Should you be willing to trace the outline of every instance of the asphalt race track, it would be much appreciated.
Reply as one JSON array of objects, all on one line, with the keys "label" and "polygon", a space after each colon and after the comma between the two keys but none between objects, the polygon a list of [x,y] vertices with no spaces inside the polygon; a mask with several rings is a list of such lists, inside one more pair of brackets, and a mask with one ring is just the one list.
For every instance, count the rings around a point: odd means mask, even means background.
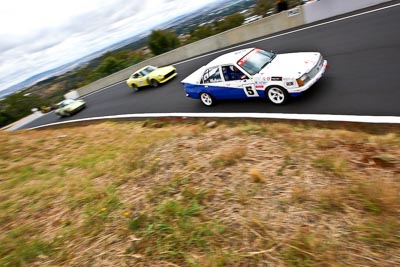
[{"label": "asphalt race track", "polygon": [[[283,113],[306,114],[360,115],[381,116],[400,116],[400,5],[393,7],[345,19],[349,14],[339,17],[290,30],[285,34],[275,34],[252,43],[181,63],[175,64],[179,75],[169,82],[156,88],[146,88],[135,92],[123,82],[83,98],[87,103],[87,108],[71,117],[61,119],[52,112],[22,127],[27,128],[63,121],[103,116],[127,114],[160,113],[211,113],[215,112],[226,113]],[[219,102],[215,107],[206,107],[198,100],[187,98],[180,81],[200,67],[220,55],[231,51],[248,47],[257,47],[279,53],[317,51],[321,52],[328,61],[329,67],[323,78],[302,96],[291,99],[286,105],[276,106],[262,99],[227,101]],[[350,14],[351,15],[376,9],[377,6]],[[385,6],[393,5],[399,1],[393,1]]]}]

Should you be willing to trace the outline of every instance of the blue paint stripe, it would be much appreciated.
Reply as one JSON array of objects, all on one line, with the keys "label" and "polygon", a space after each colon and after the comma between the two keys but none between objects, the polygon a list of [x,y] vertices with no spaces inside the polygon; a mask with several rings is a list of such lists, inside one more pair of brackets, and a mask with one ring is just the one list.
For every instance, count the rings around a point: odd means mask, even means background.
[{"label": "blue paint stripe", "polygon": [[[192,98],[198,99],[200,98],[200,94],[204,92],[209,94],[213,96],[216,100],[231,99],[245,99],[249,98],[245,93],[243,88],[232,87],[220,86],[212,86],[208,85],[206,88],[204,85],[183,84],[184,87],[188,96]],[[265,98],[264,90],[257,90],[260,98]]]}]

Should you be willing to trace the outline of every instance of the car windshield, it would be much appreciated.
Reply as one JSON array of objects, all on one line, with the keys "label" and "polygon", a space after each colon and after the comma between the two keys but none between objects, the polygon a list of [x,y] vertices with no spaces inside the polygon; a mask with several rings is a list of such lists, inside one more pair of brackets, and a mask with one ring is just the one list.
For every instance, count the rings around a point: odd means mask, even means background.
[{"label": "car windshield", "polygon": [[257,73],[267,65],[275,58],[276,54],[271,52],[269,52],[259,49],[255,49],[242,58],[237,62],[239,66],[240,66],[246,71],[250,74],[253,75]]},{"label": "car windshield", "polygon": [[59,104],[59,108],[65,107],[66,106],[74,102],[75,101],[71,99],[67,99],[63,101]]},{"label": "car windshield", "polygon": [[151,72],[155,70],[157,68],[152,66],[148,66],[140,72],[145,75],[146,75]]}]

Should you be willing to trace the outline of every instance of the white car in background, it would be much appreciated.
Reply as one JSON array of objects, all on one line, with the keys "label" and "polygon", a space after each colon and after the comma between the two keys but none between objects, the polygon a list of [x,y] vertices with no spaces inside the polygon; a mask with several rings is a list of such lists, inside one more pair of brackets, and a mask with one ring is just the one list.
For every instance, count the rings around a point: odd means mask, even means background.
[{"label": "white car in background", "polygon": [[201,100],[204,105],[211,106],[218,100],[226,99],[265,98],[269,99],[272,103],[277,105],[284,104],[290,96],[297,96],[308,89],[321,78],[327,67],[327,62],[319,52],[304,52],[281,54],[277,54],[256,48],[249,48],[222,55],[196,71],[181,81],[186,91],[186,96]]},{"label": "white car in background", "polygon": [[55,111],[55,113],[61,117],[71,116],[72,115],[78,112],[86,107],[86,104],[84,100],[80,99],[75,100],[73,99],[66,99],[57,104],[57,108]]}]

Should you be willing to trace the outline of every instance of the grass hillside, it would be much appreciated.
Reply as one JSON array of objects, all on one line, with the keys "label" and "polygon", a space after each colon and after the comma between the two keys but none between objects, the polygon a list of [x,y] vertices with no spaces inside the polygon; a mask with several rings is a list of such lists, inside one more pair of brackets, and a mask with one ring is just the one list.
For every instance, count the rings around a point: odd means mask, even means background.
[{"label": "grass hillside", "polygon": [[0,266],[284,266],[400,266],[400,127],[383,125],[270,121],[262,120],[219,120],[215,122],[176,119],[140,122],[107,122],[91,125],[77,125],[70,127],[0,133]]}]

